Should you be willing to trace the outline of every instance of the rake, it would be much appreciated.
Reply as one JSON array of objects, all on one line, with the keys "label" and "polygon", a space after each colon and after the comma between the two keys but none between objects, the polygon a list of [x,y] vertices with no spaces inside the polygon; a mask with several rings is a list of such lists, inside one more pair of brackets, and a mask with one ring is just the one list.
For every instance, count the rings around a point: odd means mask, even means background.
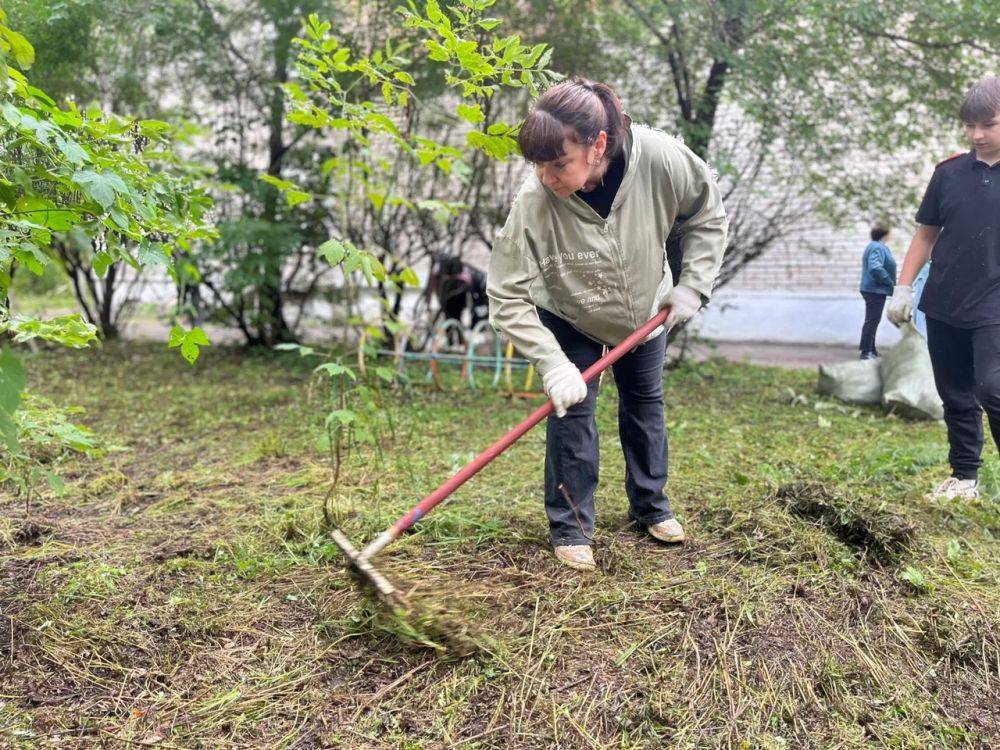
[{"label": "rake", "polygon": [[[552,401],[548,401],[471,461],[375,538],[359,551],[341,530],[335,529],[330,536],[342,551],[361,580],[372,585],[380,596],[388,601],[397,597],[397,588],[370,562],[374,557],[462,485],[539,423],[553,412],[554,407]],[[658,327],[663,325],[669,312],[669,308],[665,308],[632,333],[624,340],[605,354],[582,374],[584,381],[589,383],[639,344]]]}]

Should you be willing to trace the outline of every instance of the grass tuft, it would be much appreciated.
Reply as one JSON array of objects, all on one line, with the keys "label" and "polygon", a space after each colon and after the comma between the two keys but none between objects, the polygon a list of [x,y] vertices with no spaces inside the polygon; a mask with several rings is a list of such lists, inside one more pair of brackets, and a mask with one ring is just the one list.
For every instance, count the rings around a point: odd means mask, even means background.
[{"label": "grass tuft", "polygon": [[839,540],[879,562],[894,562],[904,553],[914,547],[917,535],[917,527],[914,521],[880,507],[868,508],[850,500],[820,484],[800,482],[784,485],[775,492],[775,498],[795,515],[818,523]]}]

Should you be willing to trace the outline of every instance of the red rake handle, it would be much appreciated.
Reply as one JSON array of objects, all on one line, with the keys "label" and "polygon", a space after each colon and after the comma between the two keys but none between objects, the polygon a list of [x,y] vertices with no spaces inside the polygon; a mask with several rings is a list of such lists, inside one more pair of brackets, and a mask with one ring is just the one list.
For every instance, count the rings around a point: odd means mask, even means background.
[{"label": "red rake handle", "polygon": [[[406,514],[396,521],[390,532],[393,539],[409,528],[428,512],[518,440],[540,422],[552,413],[554,407],[551,400],[538,408],[523,421],[498,440],[430,494]],[[669,312],[669,308],[665,308],[592,365],[582,374],[584,381],[588,383],[638,345],[659,326],[663,325]]]}]

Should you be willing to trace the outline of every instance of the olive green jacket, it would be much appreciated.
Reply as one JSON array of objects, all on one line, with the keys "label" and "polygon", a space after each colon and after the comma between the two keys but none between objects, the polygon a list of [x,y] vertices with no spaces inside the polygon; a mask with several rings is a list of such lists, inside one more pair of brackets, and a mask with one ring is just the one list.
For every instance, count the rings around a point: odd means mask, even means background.
[{"label": "olive green jacket", "polygon": [[487,284],[491,324],[543,373],[568,360],[551,332],[540,321],[535,306],[551,311],[597,341],[613,347],[649,318],[659,285],[670,273],[666,263],[666,239],[675,222],[682,231],[683,265],[678,283],[692,288],[708,300],[720,268],[726,244],[728,224],[719,189],[708,166],[677,139],[665,133],[633,124],[623,144],[628,154],[626,170],[606,221],[575,194],[562,201],[543,185],[532,171],[515,198],[506,222],[493,244]]}]

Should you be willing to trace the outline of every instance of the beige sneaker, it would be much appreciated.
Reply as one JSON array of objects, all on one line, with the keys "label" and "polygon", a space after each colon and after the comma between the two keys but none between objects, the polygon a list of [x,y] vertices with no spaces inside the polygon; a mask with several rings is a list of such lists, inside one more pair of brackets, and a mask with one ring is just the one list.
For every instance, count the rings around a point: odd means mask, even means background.
[{"label": "beige sneaker", "polygon": [[950,477],[945,480],[933,491],[927,494],[926,498],[932,500],[951,500],[955,499],[966,500],[974,500],[980,497],[977,480],[965,480],[954,477]]},{"label": "beige sneaker", "polygon": [[674,518],[648,526],[647,529],[654,538],[662,542],[675,544],[683,542],[686,539],[684,530],[680,523]]},{"label": "beige sneaker", "polygon": [[555,558],[565,565],[576,570],[589,571],[594,570],[596,566],[593,554],[592,547],[588,545],[565,545],[554,547]]}]

